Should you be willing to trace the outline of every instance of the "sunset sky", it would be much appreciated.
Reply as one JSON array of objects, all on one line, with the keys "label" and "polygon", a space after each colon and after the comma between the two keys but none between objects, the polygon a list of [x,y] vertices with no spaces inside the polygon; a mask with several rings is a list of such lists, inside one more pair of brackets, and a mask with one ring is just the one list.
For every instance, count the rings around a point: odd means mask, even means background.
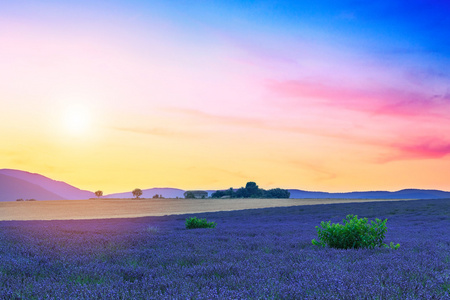
[{"label": "sunset sky", "polygon": [[100,189],[106,194],[131,190],[135,188],[168,187],[187,189],[218,189],[243,186],[248,181],[255,181],[263,188],[281,187],[334,192],[412,188],[450,189],[450,1],[233,1],[25,1],[0,1],[0,167],[34,172],[92,191]]}]

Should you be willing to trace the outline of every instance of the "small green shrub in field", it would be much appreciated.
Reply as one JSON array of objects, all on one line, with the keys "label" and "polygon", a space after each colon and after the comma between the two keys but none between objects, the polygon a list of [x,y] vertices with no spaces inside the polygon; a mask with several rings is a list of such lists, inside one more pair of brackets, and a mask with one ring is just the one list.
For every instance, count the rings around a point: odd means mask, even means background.
[{"label": "small green shrub in field", "polygon": [[147,232],[150,233],[158,233],[159,229],[158,227],[154,226],[148,226],[146,229]]},{"label": "small green shrub in field", "polygon": [[187,229],[202,228],[214,228],[216,227],[216,223],[214,222],[207,222],[207,220],[205,219],[198,219],[197,217],[187,218],[185,224]]},{"label": "small green shrub in field", "polygon": [[399,244],[394,245],[392,242],[388,245],[384,244],[383,242],[387,229],[386,225],[387,219],[384,220],[376,219],[369,224],[367,218],[358,219],[357,215],[347,215],[342,224],[331,224],[331,221],[326,222],[322,221],[320,227],[316,225],[319,241],[312,240],[313,245],[325,247],[328,246],[332,248],[342,249],[361,248],[368,248],[383,247],[395,249],[400,248]]}]

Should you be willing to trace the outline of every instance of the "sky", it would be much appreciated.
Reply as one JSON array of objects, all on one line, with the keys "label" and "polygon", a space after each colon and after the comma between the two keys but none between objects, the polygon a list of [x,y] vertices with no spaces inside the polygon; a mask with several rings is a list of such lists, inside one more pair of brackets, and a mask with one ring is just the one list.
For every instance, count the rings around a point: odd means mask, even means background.
[{"label": "sky", "polygon": [[253,181],[263,188],[296,188],[305,190],[334,192],[418,188],[450,190],[450,33],[450,4],[446,1],[233,1],[98,1],[8,1],[0,1],[0,167],[34,172],[90,191],[103,190],[105,194],[128,191],[135,188],[170,187],[186,189],[222,189],[245,186],[246,182]]}]

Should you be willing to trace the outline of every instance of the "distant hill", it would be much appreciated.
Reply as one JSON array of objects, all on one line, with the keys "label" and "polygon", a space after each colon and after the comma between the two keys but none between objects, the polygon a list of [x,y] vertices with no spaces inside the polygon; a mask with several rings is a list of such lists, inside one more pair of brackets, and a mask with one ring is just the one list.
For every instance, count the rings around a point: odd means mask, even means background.
[{"label": "distant hill", "polygon": [[[14,201],[20,198],[26,199],[47,200],[73,200],[95,198],[94,193],[79,189],[64,182],[60,181],[56,181],[42,175],[19,170],[7,169],[0,169],[0,201]],[[427,199],[450,198],[450,192],[437,190],[407,189],[393,192],[385,191],[368,191],[358,192],[336,193],[309,191],[294,189],[289,189],[290,198],[299,198],[307,199],[322,198],[337,199],[341,198],[352,199]],[[185,190],[174,188],[151,188],[143,190],[143,194],[140,198],[151,198],[156,194],[161,195],[166,198],[184,198],[184,194]],[[131,191],[127,192],[111,194],[103,196],[103,198],[133,198]],[[209,197],[216,190],[207,190]]]},{"label": "distant hill", "polygon": [[[435,190],[407,189],[394,192],[384,191],[369,191],[357,192],[335,193],[322,192],[308,191],[296,189],[287,189],[291,193],[290,198],[307,199],[318,199],[322,198],[335,199],[427,199],[450,198],[450,192]],[[162,195],[166,198],[184,198],[184,194],[185,190],[173,188],[153,188],[144,190],[141,198],[152,198],[154,194]],[[112,194],[104,196],[104,198],[133,198],[131,191],[129,192]],[[208,194],[209,197],[216,190],[205,190]]]},{"label": "distant hill", "polygon": [[[148,189],[142,190],[143,194],[140,198],[151,198],[156,194],[161,195],[165,198],[174,198],[178,197],[180,198],[184,198],[184,194],[185,190],[178,189],[174,188],[152,188]],[[104,198],[134,198],[131,191],[130,192],[120,193],[110,194],[103,197]]]},{"label": "distant hill", "polygon": [[448,192],[437,190],[407,189],[405,189],[398,191],[393,192],[385,191],[370,191],[356,192],[338,193],[318,192],[314,192],[295,189],[289,189],[291,194],[290,198],[300,198],[309,199],[316,198],[351,199],[429,199],[446,198],[450,198],[450,192]]},{"label": "distant hill", "polygon": [[0,174],[0,201],[14,201],[17,199],[25,199],[48,200],[57,200],[61,199],[61,196],[51,192],[37,185],[20,179],[5,175]]},{"label": "distant hill", "polygon": [[[22,180],[23,181],[38,186],[54,195],[57,195],[59,200],[72,200],[87,199],[95,196],[94,193],[79,189],[64,182],[54,180],[36,173],[31,173],[24,171],[9,169],[0,169],[0,175],[3,175]],[[3,194],[14,195],[14,191],[19,191],[17,185],[15,189],[10,188],[6,185],[1,185],[4,187],[0,191],[0,198]],[[37,196],[31,198],[38,200],[56,200],[54,197],[48,198]],[[23,193],[30,187],[28,185],[24,185],[20,192]],[[14,200],[18,198],[22,198],[18,193],[17,196]],[[1,197],[0,201],[5,201]]]}]

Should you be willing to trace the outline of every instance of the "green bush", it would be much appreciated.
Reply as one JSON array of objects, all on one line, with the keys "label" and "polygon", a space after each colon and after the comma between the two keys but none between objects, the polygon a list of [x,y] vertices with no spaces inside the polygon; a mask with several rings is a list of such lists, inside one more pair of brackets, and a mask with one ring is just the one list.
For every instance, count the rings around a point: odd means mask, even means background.
[{"label": "green bush", "polygon": [[400,248],[399,244],[394,245],[392,242],[388,245],[384,244],[383,242],[387,229],[386,225],[387,219],[383,220],[377,219],[369,224],[367,218],[358,219],[357,215],[347,215],[343,221],[343,225],[339,224],[331,224],[331,221],[326,222],[322,221],[320,227],[316,225],[319,241],[312,240],[313,245],[325,247],[328,246],[332,248],[342,249],[361,248],[368,248],[383,247],[395,249]]},{"label": "green bush", "polygon": [[202,228],[214,228],[216,227],[216,223],[214,222],[207,222],[207,220],[205,219],[198,219],[197,217],[187,218],[185,224],[187,229]]}]

